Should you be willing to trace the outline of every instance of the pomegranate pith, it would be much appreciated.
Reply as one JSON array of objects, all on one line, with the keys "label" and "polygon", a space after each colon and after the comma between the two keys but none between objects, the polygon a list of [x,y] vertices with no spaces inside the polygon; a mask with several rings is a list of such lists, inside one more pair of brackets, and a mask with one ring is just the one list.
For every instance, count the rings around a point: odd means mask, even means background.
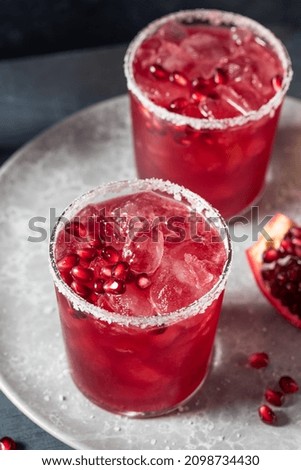
[{"label": "pomegranate pith", "polygon": [[299,243],[301,242],[301,227],[296,224],[283,214],[276,214],[265,227],[265,232],[271,237],[268,242],[262,234],[257,243],[247,250],[247,257],[257,283],[260,289],[270,302],[283,317],[296,327],[301,328],[301,247]]}]

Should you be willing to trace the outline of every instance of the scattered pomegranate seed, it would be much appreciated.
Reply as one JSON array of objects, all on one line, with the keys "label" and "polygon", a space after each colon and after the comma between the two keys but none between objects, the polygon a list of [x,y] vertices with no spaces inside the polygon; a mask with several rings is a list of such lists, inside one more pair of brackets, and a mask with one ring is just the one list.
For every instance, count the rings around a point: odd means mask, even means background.
[{"label": "scattered pomegranate seed", "polygon": [[11,438],[7,436],[5,436],[0,439],[0,450],[14,450],[16,449],[16,445],[15,441]]},{"label": "scattered pomegranate seed", "polygon": [[272,78],[272,85],[275,91],[276,91],[280,90],[282,85],[283,79],[284,78],[280,75],[277,75]]},{"label": "scattered pomegranate seed", "polygon": [[78,265],[79,266],[74,266],[71,271],[71,274],[73,278],[77,281],[84,282],[89,282],[93,277],[93,272],[89,269],[85,267]]},{"label": "scattered pomegranate seed", "polygon": [[66,270],[70,271],[78,262],[78,256],[74,254],[70,254],[65,256],[64,256],[61,260],[57,262],[57,265],[60,270]]},{"label": "scattered pomegranate seed", "polygon": [[271,404],[278,407],[282,406],[282,405],[284,401],[284,394],[280,391],[275,390],[268,388],[267,388],[265,392],[265,399]]},{"label": "scattered pomegranate seed", "polygon": [[99,280],[95,281],[93,288],[95,293],[99,294],[103,294],[104,292],[103,286],[104,282],[103,280]]},{"label": "scattered pomegranate seed", "polygon": [[214,81],[217,85],[224,84],[226,83],[228,79],[227,72],[221,68],[217,68],[215,73],[214,76]]},{"label": "scattered pomegranate seed", "polygon": [[117,279],[125,281],[127,278],[129,270],[129,266],[128,263],[121,261],[122,262],[118,262],[112,269],[112,277]]},{"label": "scattered pomegranate seed", "polygon": [[279,383],[280,387],[284,393],[288,394],[292,394],[298,392],[299,388],[299,386],[297,382],[292,378],[288,376],[283,376],[279,379]]},{"label": "scattered pomegranate seed", "polygon": [[169,109],[172,111],[176,112],[180,112],[189,104],[188,100],[183,97],[179,97],[171,102],[169,106]]},{"label": "scattered pomegranate seed", "polygon": [[256,352],[258,353],[254,353],[249,356],[248,361],[250,366],[257,369],[263,368],[268,366],[269,362],[269,357],[267,353],[263,352]]},{"label": "scattered pomegranate seed", "polygon": [[174,83],[180,86],[184,87],[188,84],[188,80],[185,76],[185,75],[176,71],[176,72],[171,73],[169,77],[169,80]]},{"label": "scattered pomegranate seed", "polygon": [[76,294],[83,298],[87,298],[90,292],[90,290],[88,287],[84,285],[79,282],[74,281],[71,283],[71,287]]},{"label": "scattered pomegranate seed", "polygon": [[110,246],[106,246],[102,251],[102,255],[105,260],[110,262],[113,264],[117,263],[118,262],[120,258],[120,254],[118,252],[114,247]]},{"label": "scattered pomegranate seed", "polygon": [[78,253],[79,257],[85,260],[91,260],[96,257],[97,252],[95,248],[91,247],[88,247],[84,248],[79,248],[77,251],[77,255]]},{"label": "scattered pomegranate seed", "polygon": [[156,79],[161,80],[167,80],[169,76],[168,72],[160,65],[158,64],[154,64],[149,67],[150,74],[151,73]]},{"label": "scattered pomegranate seed", "polygon": [[263,255],[263,262],[266,263],[270,263],[276,261],[279,257],[278,250],[277,250],[273,248],[270,248],[264,252]]},{"label": "scattered pomegranate seed", "polygon": [[136,281],[136,285],[141,289],[145,289],[151,285],[151,281],[147,274],[146,273],[142,273],[138,275],[137,274]]},{"label": "scattered pomegranate seed", "polygon": [[111,279],[109,280],[104,282],[103,287],[104,292],[110,294],[118,295],[123,294],[126,290],[126,285],[123,281],[116,279]]},{"label": "scattered pomegranate seed", "polygon": [[277,423],[277,419],[276,415],[269,406],[265,405],[261,405],[258,410],[259,416],[264,423],[272,425]]}]

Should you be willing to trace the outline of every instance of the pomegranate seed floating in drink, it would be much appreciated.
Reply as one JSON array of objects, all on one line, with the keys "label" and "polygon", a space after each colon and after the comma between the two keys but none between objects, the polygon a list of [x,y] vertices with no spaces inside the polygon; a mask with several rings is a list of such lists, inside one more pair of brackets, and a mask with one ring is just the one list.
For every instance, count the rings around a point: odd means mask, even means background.
[{"label": "pomegranate seed floating in drink", "polygon": [[[153,22],[140,32],[130,45],[125,58],[125,71],[131,102],[134,144],[138,173],[140,177],[156,177],[170,180],[189,188],[207,199],[227,218],[237,214],[251,205],[258,197],[263,188],[265,175],[270,156],[282,102],[292,77],[291,64],[284,46],[271,32],[253,20],[228,12],[202,9],[173,13]],[[185,138],[179,138],[179,132],[189,126],[200,133],[197,139],[188,134]]]},{"label": "pomegranate seed floating in drink", "polygon": [[[185,401],[202,384],[207,371],[219,315],[231,254],[227,228],[218,214],[200,197],[176,185],[158,180],[144,180],[133,182],[117,182],[98,188],[76,202],[77,213],[72,213],[72,204],[62,216],[67,219],[71,210],[72,217],[67,226],[59,222],[54,232],[51,244],[51,258],[65,343],[74,381],[86,396],[104,409],[131,416],[152,416],[170,411]],[[93,235],[93,240],[101,239],[101,248],[87,241],[88,226],[101,217],[102,223]],[[84,237],[77,232],[72,234],[69,229],[76,219]],[[196,227],[191,227],[191,210],[199,214]],[[103,236],[103,226],[110,223],[110,241]],[[227,234],[222,239],[219,233]]]}]

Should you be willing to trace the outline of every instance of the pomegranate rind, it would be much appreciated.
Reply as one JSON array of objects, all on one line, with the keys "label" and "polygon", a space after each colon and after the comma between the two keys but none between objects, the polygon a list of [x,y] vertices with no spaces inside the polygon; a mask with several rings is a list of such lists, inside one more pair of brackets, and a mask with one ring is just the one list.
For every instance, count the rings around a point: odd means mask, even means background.
[{"label": "pomegranate rind", "polygon": [[257,284],[260,290],[280,315],[294,326],[301,329],[301,320],[298,316],[291,313],[289,309],[281,304],[279,300],[272,296],[268,287],[265,283],[261,275],[262,261],[262,255],[267,248],[274,247],[278,249],[283,238],[290,228],[296,224],[289,218],[283,214],[278,213],[268,222],[264,228],[271,240],[269,241],[261,234],[257,242],[251,247],[246,250],[247,259],[251,268]]}]

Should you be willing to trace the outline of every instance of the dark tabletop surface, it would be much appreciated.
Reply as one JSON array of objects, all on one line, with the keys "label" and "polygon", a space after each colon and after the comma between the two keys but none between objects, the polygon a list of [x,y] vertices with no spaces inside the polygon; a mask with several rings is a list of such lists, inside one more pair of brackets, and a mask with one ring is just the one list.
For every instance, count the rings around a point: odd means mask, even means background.
[{"label": "dark tabletop surface", "polygon": [[[111,47],[75,52],[63,53],[30,58],[9,60],[0,62],[0,163],[4,162],[15,150],[44,129],[67,116],[89,105],[126,92],[126,86],[122,68],[125,45]],[[0,436],[8,435],[14,438],[19,444],[19,448],[30,449],[69,449],[69,447],[57,440],[33,423],[22,413],[0,392]],[[301,32],[277,25],[267,25],[282,39],[286,46],[292,59],[295,75],[289,92],[290,96],[301,98]]]}]

